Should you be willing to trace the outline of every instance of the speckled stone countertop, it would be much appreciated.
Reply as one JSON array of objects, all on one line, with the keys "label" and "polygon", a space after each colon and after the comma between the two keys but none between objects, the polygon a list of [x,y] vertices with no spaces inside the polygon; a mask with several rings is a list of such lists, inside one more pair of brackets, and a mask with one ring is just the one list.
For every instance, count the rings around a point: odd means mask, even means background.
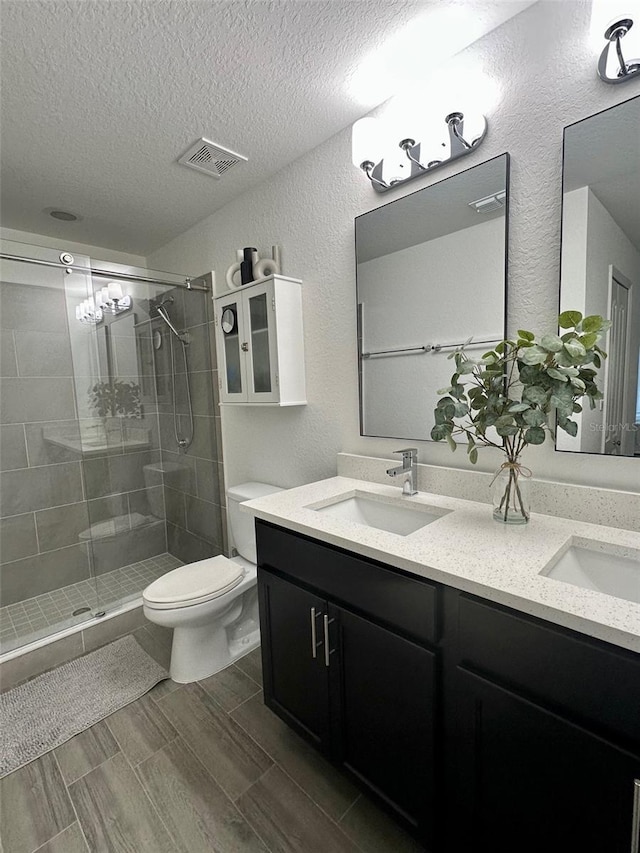
[{"label": "speckled stone countertop", "polygon": [[[572,585],[540,574],[555,564],[559,552],[571,543],[572,537],[597,541],[605,552],[640,555],[640,533],[533,513],[529,524],[518,526],[503,525],[493,520],[490,505],[422,492],[412,497],[401,497],[400,488],[341,477],[335,477],[245,502],[242,508],[267,521],[406,571],[417,576],[442,583],[611,643],[640,653],[640,604]],[[315,509],[356,493],[375,496],[380,500],[450,510],[435,521],[405,536],[347,521]]]}]

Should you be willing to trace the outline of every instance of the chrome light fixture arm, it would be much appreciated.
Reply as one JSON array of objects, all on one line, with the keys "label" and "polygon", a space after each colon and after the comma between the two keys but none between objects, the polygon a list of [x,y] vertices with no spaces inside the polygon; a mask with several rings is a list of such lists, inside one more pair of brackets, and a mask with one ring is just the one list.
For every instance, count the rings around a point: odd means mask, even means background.
[{"label": "chrome light fixture arm", "polygon": [[[464,114],[460,112],[452,112],[444,118],[448,131],[448,138],[437,140],[437,145],[447,152],[445,156],[423,163],[420,157],[420,150],[425,145],[409,137],[401,139],[399,146],[411,164],[411,172],[405,177],[396,177],[391,180],[384,180],[385,164],[384,158],[376,163],[370,159],[365,159],[359,163],[360,168],[367,176],[376,192],[383,193],[453,160],[470,153],[478,147],[486,135],[487,123],[483,116],[473,116],[472,120],[479,131],[471,142],[464,137]],[[431,150],[435,150],[434,144]]]},{"label": "chrome light fixture arm", "polygon": [[[604,35],[607,42],[599,58],[597,69],[599,77],[606,83],[615,84],[640,76],[640,59],[634,59],[627,63],[622,52],[621,40],[625,37],[633,25],[633,18],[624,18],[616,21],[607,28]],[[618,63],[618,68],[616,76],[609,76],[607,72],[607,66],[612,43],[615,47]]]}]

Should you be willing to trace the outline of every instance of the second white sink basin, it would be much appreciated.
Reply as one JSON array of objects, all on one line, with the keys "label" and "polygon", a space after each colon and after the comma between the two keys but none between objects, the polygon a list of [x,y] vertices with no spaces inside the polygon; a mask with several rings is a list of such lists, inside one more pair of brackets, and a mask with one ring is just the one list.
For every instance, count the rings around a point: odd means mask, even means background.
[{"label": "second white sink basin", "polygon": [[402,502],[402,498],[397,499],[361,493],[356,491],[338,497],[328,505],[309,507],[320,513],[331,515],[343,520],[382,530],[403,536],[410,534],[447,514],[450,510],[414,503],[408,504]]},{"label": "second white sink basin", "polygon": [[640,604],[640,553],[634,549],[613,546],[591,540],[574,537],[571,545],[552,561],[550,567],[545,568],[541,574],[586,589],[594,590]]}]

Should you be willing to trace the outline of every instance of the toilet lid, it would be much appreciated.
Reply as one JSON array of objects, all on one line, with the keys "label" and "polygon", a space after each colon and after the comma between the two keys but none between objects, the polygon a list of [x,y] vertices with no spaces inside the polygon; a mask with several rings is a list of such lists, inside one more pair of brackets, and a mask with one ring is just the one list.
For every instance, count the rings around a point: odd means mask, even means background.
[{"label": "toilet lid", "polygon": [[143,592],[143,601],[155,608],[168,608],[184,606],[203,602],[222,595],[237,586],[244,577],[242,567],[223,556],[217,556],[194,563],[181,566],[167,573],[149,585]]}]

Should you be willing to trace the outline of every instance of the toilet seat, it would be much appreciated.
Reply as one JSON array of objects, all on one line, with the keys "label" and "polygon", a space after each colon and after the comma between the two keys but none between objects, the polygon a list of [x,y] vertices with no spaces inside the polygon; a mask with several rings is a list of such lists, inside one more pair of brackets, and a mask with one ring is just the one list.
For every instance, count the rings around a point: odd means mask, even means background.
[{"label": "toilet seat", "polygon": [[159,610],[180,608],[199,604],[221,596],[233,589],[243,580],[245,573],[240,565],[221,555],[194,563],[181,566],[169,572],[150,584],[143,592],[143,603],[150,608]]}]

